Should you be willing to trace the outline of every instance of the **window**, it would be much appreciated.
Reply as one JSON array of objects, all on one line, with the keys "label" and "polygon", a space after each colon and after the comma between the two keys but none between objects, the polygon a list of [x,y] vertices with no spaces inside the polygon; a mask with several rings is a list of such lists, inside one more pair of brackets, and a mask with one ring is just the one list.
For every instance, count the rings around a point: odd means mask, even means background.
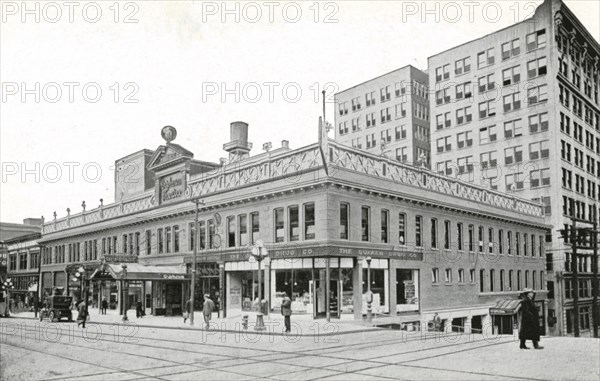
[{"label": "window", "polygon": [[520,82],[520,66],[515,66],[510,68],[509,68],[502,71],[503,86],[508,86],[513,85],[519,82]]},{"label": "window", "polygon": [[[526,233],[524,233],[523,238],[523,250],[524,256],[528,256],[529,254],[529,247],[528,242],[529,244],[528,238],[528,234]],[[527,288],[527,283],[526,286]]]},{"label": "window", "polygon": [[445,271],[445,282],[448,283],[452,283],[452,269],[450,268],[446,268]]},{"label": "window", "polygon": [[488,228],[488,251],[489,253],[493,253],[494,249],[494,235],[493,228]]},{"label": "window", "polygon": [[369,241],[370,239],[370,208],[368,207],[363,206],[361,209],[361,226],[362,230],[361,239],[363,241]]},{"label": "window", "polygon": [[495,63],[495,50],[492,46],[492,48],[490,48],[485,51],[478,53],[478,68],[481,68],[492,65]]},{"label": "window", "polygon": [[437,139],[437,151],[438,153],[450,151],[452,149],[451,140],[451,136],[441,138]]},{"label": "window", "polygon": [[[139,256],[140,252],[140,234],[141,233],[137,232],[135,234],[135,254]],[[97,247],[96,245],[96,241],[94,241],[95,247]],[[178,232],[177,234],[177,240],[178,238]],[[178,247],[177,245],[177,249],[178,251]],[[95,255],[96,257],[96,253],[95,251]]]},{"label": "window", "polygon": [[392,120],[391,119],[390,107],[387,107],[387,108],[380,110],[380,116],[381,122],[382,124],[387,122]]},{"label": "window", "polygon": [[444,220],[444,249],[448,250],[449,248],[450,250],[450,221],[446,220],[445,222]]},{"label": "window", "polygon": [[475,269],[470,269],[469,272],[469,281],[472,285],[473,284],[476,282],[475,277]]},{"label": "window", "polygon": [[449,92],[449,88],[448,87],[441,90],[436,91],[436,103],[437,105],[449,103],[451,99],[450,96]]},{"label": "window", "polygon": [[480,293],[481,292],[485,292],[485,271],[484,269],[480,269],[479,276]]},{"label": "window", "polygon": [[495,101],[489,101],[485,102],[479,103],[479,118],[481,119],[494,116],[496,115],[495,110]]},{"label": "window", "polygon": [[479,93],[483,93],[494,89],[495,87],[495,83],[494,74],[489,74],[478,79],[478,85]]},{"label": "window", "polygon": [[315,239],[315,210],[314,203],[304,204],[304,239],[306,240]]},{"label": "window", "polygon": [[491,152],[487,152],[480,154],[480,164],[482,169],[495,168],[497,165],[496,151],[489,151]]},{"label": "window", "polygon": [[457,223],[457,236],[458,250],[461,251],[463,250],[463,224],[461,223]]},{"label": "window", "polygon": [[519,39],[515,39],[511,41],[503,44],[502,44],[501,48],[502,52],[502,60],[505,60],[518,55],[520,54],[520,46]]},{"label": "window", "polygon": [[285,240],[285,230],[284,213],[283,208],[277,208],[275,209],[274,209],[275,231],[275,242],[284,242]]},{"label": "window", "polygon": [[457,125],[470,122],[472,121],[472,117],[471,106],[467,106],[469,107],[460,108],[456,110],[456,115]]},{"label": "window", "polygon": [[288,209],[289,231],[289,237],[290,241],[298,241],[300,237],[299,213],[299,206],[290,206]]},{"label": "window", "polygon": [[484,244],[484,230],[483,226],[479,226],[478,229],[478,250],[481,254],[483,252]]},{"label": "window", "polygon": [[381,210],[381,242],[384,243],[388,243],[388,235],[389,231],[388,229],[389,221],[389,211],[385,210]]},{"label": "window", "polygon": [[206,222],[204,221],[199,221],[198,227],[199,233],[198,231],[199,241],[198,239],[199,246],[199,250],[203,250],[207,248],[206,224]]},{"label": "window", "polygon": [[508,290],[511,291],[513,290],[513,270],[509,270],[508,279]]},{"label": "window", "polygon": [[525,288],[528,288],[529,286],[529,270],[525,270],[524,277],[524,282]]},{"label": "window", "polygon": [[538,114],[530,116],[529,117],[529,129],[531,134],[539,132],[547,131],[548,129],[548,113],[546,112],[544,113]]},{"label": "window", "polygon": [[400,126],[395,127],[395,139],[398,140],[404,139],[408,136],[407,135],[406,129],[404,125]]},{"label": "window", "polygon": [[406,215],[403,213],[399,213],[399,244],[401,245],[405,245],[406,243]]},{"label": "window", "polygon": [[527,50],[528,52],[537,49],[544,48],[546,45],[546,38],[545,29],[543,29],[536,32],[527,35],[526,38],[526,42]]},{"label": "window", "polygon": [[532,289],[535,290],[537,289],[537,282],[536,277],[537,275],[535,270],[533,270],[532,273]]},{"label": "window", "polygon": [[473,160],[472,156],[468,156],[466,157],[458,158],[457,162],[458,166],[458,170],[459,174],[469,173],[473,172]]},{"label": "window", "polygon": [[420,216],[415,216],[415,246],[418,247],[422,247],[422,217]]},{"label": "window", "polygon": [[[146,254],[147,255],[151,255],[152,253],[152,249],[151,238],[152,234],[150,230],[146,230],[145,235]],[[192,240],[192,244],[193,246],[193,242]]]},{"label": "window", "polygon": [[515,290],[520,290],[522,289],[521,284],[521,270],[517,270],[517,289]]},{"label": "window", "polygon": [[164,253],[164,243],[163,228],[158,228],[157,230],[158,248],[158,253],[160,254]]},{"label": "window", "polygon": [[351,100],[352,106],[352,110],[355,111],[359,110],[361,109],[360,98],[361,97],[356,97]]},{"label": "window", "polygon": [[474,225],[469,225],[468,237],[469,243],[469,251],[472,252],[474,251]]},{"label": "window", "polygon": [[505,165],[509,165],[522,162],[523,158],[522,146],[517,146],[513,147],[507,148],[505,150]]},{"label": "window", "polygon": [[390,90],[390,86],[386,86],[382,88],[380,88],[380,98],[382,103],[386,101],[391,99]]},{"label": "window", "polygon": [[504,113],[520,109],[521,104],[520,101],[520,94],[519,92],[515,92],[515,93],[507,95],[503,97],[503,101]]},{"label": "window", "polygon": [[396,160],[404,162],[408,161],[408,148],[406,147],[401,147],[396,149]]},{"label": "window", "polygon": [[365,98],[366,102],[366,106],[369,107],[370,105],[374,105],[376,102],[375,97],[375,93],[373,90],[372,92],[366,93]]},{"label": "window", "polygon": [[531,105],[543,102],[546,102],[548,99],[547,89],[547,85],[542,85],[531,88],[528,88],[527,93],[528,104]]},{"label": "window", "polygon": [[166,227],[165,229],[166,247],[166,253],[171,253],[172,248],[171,244],[172,242],[171,229],[172,231],[171,227]]},{"label": "window", "polygon": [[366,136],[366,147],[367,149],[374,148],[377,144],[376,140],[375,139],[375,134],[370,134]]},{"label": "window", "polygon": [[547,69],[546,57],[541,58],[530,61],[527,63],[527,67],[528,79],[531,79],[540,76],[546,75],[547,73]]},{"label": "window", "polygon": [[469,147],[473,146],[472,131],[466,131],[468,132],[464,132],[457,134],[457,145],[459,149],[462,148]]},{"label": "window", "polygon": [[249,241],[248,229],[247,218],[247,214],[243,214],[238,216],[238,242],[239,246],[244,246],[248,245]]},{"label": "window", "polygon": [[519,256],[520,254],[520,234],[518,231],[516,234],[515,241],[516,255]]},{"label": "window", "polygon": [[522,136],[522,119],[518,119],[516,120],[509,121],[504,123],[505,139],[510,139],[514,137],[517,137]]},{"label": "window", "polygon": [[504,253],[504,233],[502,229],[499,229],[498,232],[498,243],[499,253],[502,254]]},{"label": "window", "polygon": [[485,144],[496,141],[497,139],[496,130],[496,126],[490,126],[486,127],[480,128],[480,136],[479,134],[480,140],[479,142],[481,146],[481,144]]},{"label": "window", "polygon": [[465,57],[465,58],[455,61],[455,74],[458,75],[464,74],[469,72],[471,67],[470,66],[470,57]]},{"label": "window", "polygon": [[252,231],[251,238],[251,242],[249,243],[254,244],[260,237],[260,226],[259,213],[255,212],[250,214],[251,222],[251,227]]},{"label": "window", "polygon": [[339,229],[339,238],[342,239],[349,239],[348,233],[349,231],[349,204],[345,203],[341,203],[339,208],[340,212]]},{"label": "window", "polygon": [[433,283],[435,284],[439,283],[439,269],[437,268],[432,268],[431,272],[432,282]]},{"label": "window", "polygon": [[505,276],[504,278],[505,271],[502,269],[501,268],[499,275],[500,273],[499,284],[499,291],[504,291]]},{"label": "window", "polygon": [[493,270],[490,270],[490,274],[489,281],[490,283],[489,292],[494,292],[495,274],[495,270],[491,269]]},{"label": "window", "polygon": [[465,98],[466,100],[472,96],[472,91],[471,82],[466,82],[455,86],[455,90],[456,98],[458,100]]},{"label": "window", "polygon": [[[127,234],[123,234],[122,238],[122,252],[126,254],[128,253],[128,236]],[[85,257],[87,261],[88,259],[88,246],[86,242],[85,251]],[[91,249],[89,253],[89,258],[91,258]]]},{"label": "window", "polygon": [[431,220],[431,248],[433,249],[437,249],[437,219],[433,218]]},{"label": "window", "polygon": [[507,233],[507,253],[508,255],[512,255],[512,233],[513,232],[509,231]]},{"label": "window", "polygon": [[550,170],[551,169],[548,168],[544,169],[534,170],[530,172],[530,187],[532,188],[536,188],[542,186],[546,186],[550,185]]},{"label": "window", "polygon": [[228,236],[227,243],[228,247],[235,247],[236,245],[236,233],[235,218],[234,216],[230,216],[228,217],[227,218],[227,238]]},{"label": "window", "polygon": [[339,113],[340,116],[348,113],[348,106],[347,102],[342,102],[344,103],[340,103],[338,107]]}]

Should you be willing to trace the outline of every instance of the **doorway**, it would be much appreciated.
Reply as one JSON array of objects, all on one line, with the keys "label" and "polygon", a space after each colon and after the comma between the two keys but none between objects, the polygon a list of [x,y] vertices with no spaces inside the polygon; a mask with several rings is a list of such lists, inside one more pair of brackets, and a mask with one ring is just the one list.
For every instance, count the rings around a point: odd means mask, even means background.
[{"label": "doorway", "polygon": [[335,279],[331,279],[329,285],[329,306],[327,306],[326,289],[325,291],[326,280],[321,279],[317,279],[311,282],[311,289],[315,298],[313,316],[315,318],[323,318],[327,316],[327,311],[329,308],[330,317],[336,318],[340,318],[340,302],[339,298],[341,294],[341,282]]}]

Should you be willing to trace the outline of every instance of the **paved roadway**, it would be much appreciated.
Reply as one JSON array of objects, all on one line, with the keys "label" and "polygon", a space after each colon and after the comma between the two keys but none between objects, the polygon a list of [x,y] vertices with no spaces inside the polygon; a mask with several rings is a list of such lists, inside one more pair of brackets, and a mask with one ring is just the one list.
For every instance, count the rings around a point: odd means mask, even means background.
[{"label": "paved roadway", "polygon": [[131,327],[91,324],[84,331],[74,323],[42,323],[29,319],[0,319],[0,380],[123,380],[146,379],[175,380],[251,380],[258,379],[281,380],[373,380],[377,379],[446,380],[599,380],[600,357],[598,339],[543,338],[544,350],[519,350],[514,337],[508,336],[484,339],[482,335],[453,335],[440,338],[422,337],[418,334],[399,331],[382,331],[306,337],[257,335],[253,333],[227,333],[141,327]]}]

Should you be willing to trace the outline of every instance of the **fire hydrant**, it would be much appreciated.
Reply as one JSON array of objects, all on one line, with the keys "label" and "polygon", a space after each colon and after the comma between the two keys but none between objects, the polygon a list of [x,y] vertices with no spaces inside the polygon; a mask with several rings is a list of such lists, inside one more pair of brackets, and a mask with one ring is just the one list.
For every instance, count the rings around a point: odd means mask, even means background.
[{"label": "fire hydrant", "polygon": [[245,313],[242,317],[242,326],[245,331],[248,327],[248,315],[246,314]]}]

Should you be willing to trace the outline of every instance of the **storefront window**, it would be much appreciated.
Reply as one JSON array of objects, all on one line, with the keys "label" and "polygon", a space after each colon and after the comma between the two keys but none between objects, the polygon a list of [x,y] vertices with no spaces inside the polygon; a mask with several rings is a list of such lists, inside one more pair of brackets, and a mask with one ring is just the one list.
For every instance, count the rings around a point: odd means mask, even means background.
[{"label": "storefront window", "polygon": [[341,203],[340,206],[340,225],[339,229],[340,239],[348,239],[348,226],[349,220],[348,222],[349,212],[349,205],[345,203]]},{"label": "storefront window", "polygon": [[419,271],[415,269],[396,269],[396,313],[402,313],[420,310],[419,309],[419,302],[418,298],[419,294]]},{"label": "storefront window", "polygon": [[284,221],[283,209],[282,208],[278,208],[274,210],[275,230],[275,242],[284,242],[285,238]]},{"label": "storefront window", "polygon": [[353,294],[354,296],[353,283],[353,269],[341,269],[341,273],[342,295],[341,312],[342,314],[346,313],[350,314],[353,313],[354,309]]},{"label": "storefront window", "polygon": [[[373,303],[372,303],[374,312],[379,313],[383,313],[383,308],[385,304],[386,299],[385,280],[385,269],[370,269],[370,278],[371,286],[370,288],[373,294]],[[368,278],[368,269],[363,269],[363,294],[367,292],[368,288],[367,286]]]},{"label": "storefront window", "polygon": [[292,269],[288,270],[275,270],[275,284],[276,290],[273,302],[273,309],[281,307],[281,301],[285,294],[289,295],[292,301],[292,313],[312,313],[311,287],[312,275],[312,269]]},{"label": "storefront window", "polygon": [[315,239],[315,210],[314,203],[304,204],[304,239],[306,240]]},{"label": "storefront window", "polygon": [[299,241],[299,211],[298,206],[292,206],[288,208],[289,228],[289,233],[290,241]]}]

